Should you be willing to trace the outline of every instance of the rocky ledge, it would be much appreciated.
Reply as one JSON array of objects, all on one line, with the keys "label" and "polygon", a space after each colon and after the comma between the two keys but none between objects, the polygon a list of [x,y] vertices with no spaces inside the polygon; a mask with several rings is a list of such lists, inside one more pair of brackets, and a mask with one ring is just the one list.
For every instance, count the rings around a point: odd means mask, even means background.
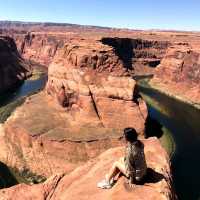
[{"label": "rocky ledge", "polygon": [[123,156],[124,148],[120,147],[110,149],[94,159],[79,167],[69,174],[65,175],[55,175],[51,177],[45,182],[41,184],[31,186],[29,185],[22,184],[6,189],[0,190],[0,199],[5,200],[25,199],[27,200],[31,199],[40,200],[49,199],[56,200],[60,199],[76,200],[97,199],[115,200],[122,199],[127,200],[131,199],[140,200],[171,200],[175,199],[175,194],[172,188],[170,170],[170,164],[168,156],[156,138],[149,138],[151,139],[144,140],[146,157],[148,166],[148,173],[145,185],[136,185],[134,189],[130,189],[122,175],[112,189],[108,190],[103,190],[96,187],[97,182],[102,179],[112,165],[113,162],[117,160],[121,156]]},{"label": "rocky ledge", "polygon": [[12,38],[3,36],[0,36],[0,93],[1,93],[9,89],[11,89],[15,87],[30,74],[29,69],[29,68],[25,63],[25,62],[20,56],[17,50],[16,44]]},{"label": "rocky ledge", "polygon": [[187,43],[178,43],[168,48],[165,56],[162,60],[160,64],[155,71],[155,77],[151,80],[150,84],[154,87],[162,91],[183,101],[193,104],[200,104],[200,89],[199,85],[200,81],[200,53],[198,45],[194,45]]}]

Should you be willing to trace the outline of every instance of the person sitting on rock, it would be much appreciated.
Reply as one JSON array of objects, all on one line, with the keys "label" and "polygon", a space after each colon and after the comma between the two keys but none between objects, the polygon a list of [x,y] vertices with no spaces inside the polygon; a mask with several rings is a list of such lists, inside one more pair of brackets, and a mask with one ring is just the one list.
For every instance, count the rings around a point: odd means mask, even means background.
[{"label": "person sitting on rock", "polygon": [[97,184],[97,186],[103,189],[109,189],[113,186],[114,182],[114,178],[121,173],[126,177],[128,178],[130,187],[134,187],[134,184],[142,183],[146,174],[147,168],[144,152],[144,147],[143,143],[139,140],[137,138],[137,133],[135,129],[133,128],[125,128],[124,131],[124,135],[126,143],[126,150],[125,157],[121,157],[119,160],[114,163],[108,174],[106,174],[105,180],[103,180]]}]

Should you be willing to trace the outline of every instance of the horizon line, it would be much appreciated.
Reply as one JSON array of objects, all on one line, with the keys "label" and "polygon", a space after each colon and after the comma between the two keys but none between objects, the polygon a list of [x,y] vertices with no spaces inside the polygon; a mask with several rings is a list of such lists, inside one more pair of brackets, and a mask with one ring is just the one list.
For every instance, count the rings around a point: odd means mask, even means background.
[{"label": "horizon line", "polygon": [[18,20],[14,20],[6,19],[4,20],[0,19],[0,22],[4,22],[19,23],[27,25],[32,24],[51,24],[56,26],[57,25],[61,25],[59,26],[66,25],[64,26],[71,25],[78,26],[95,27],[105,29],[114,29],[134,31],[144,31],[165,32],[179,32],[196,33],[200,32],[200,30],[187,30],[179,29],[161,28],[143,28],[145,29],[137,28],[119,27],[106,26],[100,25],[95,25],[85,24],[79,23],[81,24],[76,23],[64,22],[46,21],[34,21]]}]

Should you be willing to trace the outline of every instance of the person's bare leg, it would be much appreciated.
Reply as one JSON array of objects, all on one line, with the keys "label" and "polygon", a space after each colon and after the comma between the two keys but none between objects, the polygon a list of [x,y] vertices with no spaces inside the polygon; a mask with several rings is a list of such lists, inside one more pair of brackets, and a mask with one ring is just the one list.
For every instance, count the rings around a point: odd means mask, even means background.
[{"label": "person's bare leg", "polygon": [[115,177],[118,173],[120,173],[119,169],[117,167],[117,162],[116,162],[112,165],[111,169],[110,169],[108,174],[106,174],[106,179],[109,183],[111,179]]},{"label": "person's bare leg", "polygon": [[121,172],[122,173],[125,175],[126,175],[125,165],[123,159],[124,158],[120,158],[120,160],[115,162],[109,172],[106,177],[107,181],[111,182],[109,181],[117,175],[117,174]]}]

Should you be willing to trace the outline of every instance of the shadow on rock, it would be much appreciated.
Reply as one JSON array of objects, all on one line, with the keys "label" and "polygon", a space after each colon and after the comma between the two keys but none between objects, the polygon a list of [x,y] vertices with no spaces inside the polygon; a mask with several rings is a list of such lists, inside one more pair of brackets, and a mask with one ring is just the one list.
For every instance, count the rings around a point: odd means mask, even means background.
[{"label": "shadow on rock", "polygon": [[133,43],[137,43],[133,40],[128,38],[104,38],[101,40],[103,44],[108,45],[114,48],[116,55],[121,59],[123,63],[125,68],[128,70],[132,70],[133,68],[132,63],[132,59],[134,56],[133,47],[134,49]]},{"label": "shadow on rock", "polygon": [[0,189],[5,188],[7,188],[15,185],[19,183],[18,182],[17,180],[11,172],[10,170],[4,163],[0,162]]},{"label": "shadow on rock", "polygon": [[151,168],[148,168],[147,170],[147,174],[144,181],[144,185],[146,183],[155,183],[159,182],[163,179],[165,178],[163,174],[157,172]]},{"label": "shadow on rock", "polygon": [[[164,179],[165,178],[163,174],[157,172],[151,168],[148,168],[147,170],[147,174],[142,182],[138,182],[134,184],[137,185],[143,185],[151,183],[157,183]],[[124,186],[126,190],[126,191],[130,192],[129,191],[131,192],[134,188],[135,187],[131,188],[129,187],[128,180],[126,179],[124,179]]]},{"label": "shadow on rock", "polygon": [[156,136],[156,137],[160,138],[163,134],[162,126],[158,121],[154,119],[149,116],[148,116],[145,123],[145,134],[147,138],[150,137]]}]

